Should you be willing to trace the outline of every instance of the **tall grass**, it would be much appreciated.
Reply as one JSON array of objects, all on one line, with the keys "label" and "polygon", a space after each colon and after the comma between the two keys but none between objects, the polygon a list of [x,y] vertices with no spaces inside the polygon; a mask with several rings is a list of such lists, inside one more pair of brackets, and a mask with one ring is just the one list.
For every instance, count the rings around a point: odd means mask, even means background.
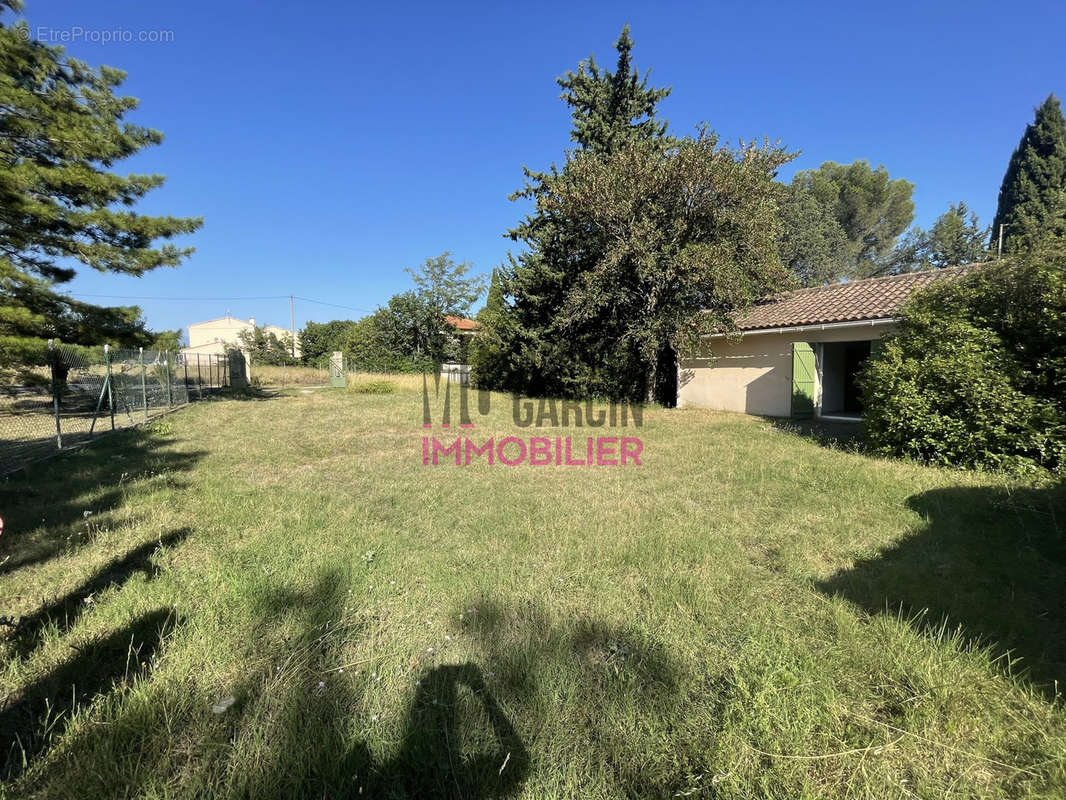
[{"label": "tall grass", "polygon": [[[56,798],[118,797],[1060,797],[1066,795],[1066,716],[1054,682],[1066,678],[1062,487],[1012,485],[1003,479],[865,458],[736,415],[648,409],[636,434],[644,441],[642,467],[423,466],[421,377],[389,378],[398,388],[389,395],[330,390],[200,404],[171,416],[168,429],[128,431],[0,483],[5,530],[0,540],[0,596],[8,618],[0,683],[0,739],[8,795]],[[509,398],[495,397],[492,412],[463,433],[469,437],[590,436],[589,428],[541,431],[514,425]]]}]

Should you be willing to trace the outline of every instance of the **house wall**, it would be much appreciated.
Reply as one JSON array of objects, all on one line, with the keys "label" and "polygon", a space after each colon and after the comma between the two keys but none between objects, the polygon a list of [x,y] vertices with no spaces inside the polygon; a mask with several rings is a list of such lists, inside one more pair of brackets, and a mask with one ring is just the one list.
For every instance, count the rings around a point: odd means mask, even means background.
[{"label": "house wall", "polygon": [[735,343],[725,339],[710,339],[701,357],[680,359],[678,380],[678,407],[699,407],[777,417],[788,417],[791,412],[792,378],[792,344],[797,341],[816,342],[871,340],[879,338],[896,327],[892,323],[851,327],[802,330],[779,333],[748,333]]},{"label": "house wall", "polygon": [[[238,335],[243,331],[251,330],[254,326],[253,322],[231,317],[189,324],[189,350],[195,352],[220,354],[226,352],[229,346],[239,347]],[[280,337],[290,335],[290,330],[272,325],[265,325],[264,330]],[[296,337],[296,354],[300,354],[299,333]]]}]

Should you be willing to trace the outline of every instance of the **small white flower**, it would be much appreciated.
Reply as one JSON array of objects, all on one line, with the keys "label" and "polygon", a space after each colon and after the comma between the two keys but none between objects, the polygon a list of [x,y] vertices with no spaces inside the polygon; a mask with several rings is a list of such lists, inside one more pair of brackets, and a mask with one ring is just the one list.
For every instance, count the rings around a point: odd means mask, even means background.
[{"label": "small white flower", "polygon": [[428,647],[426,651],[428,653],[432,653],[434,652],[434,648],[432,647]]},{"label": "small white flower", "polygon": [[445,639],[448,641],[451,641],[451,636],[449,635],[445,635]]},{"label": "small white flower", "polygon": [[372,720],[374,721],[378,721],[380,718],[380,714],[375,714],[372,716]]},{"label": "small white flower", "polygon": [[323,681],[319,681],[318,684],[318,688],[320,688],[320,689],[325,687],[325,682]]},{"label": "small white flower", "polygon": [[344,668],[339,668],[338,671],[339,674],[343,674],[344,672]]},{"label": "small white flower", "polygon": [[83,518],[87,518],[91,516],[93,512],[90,510],[84,510],[83,513]]}]

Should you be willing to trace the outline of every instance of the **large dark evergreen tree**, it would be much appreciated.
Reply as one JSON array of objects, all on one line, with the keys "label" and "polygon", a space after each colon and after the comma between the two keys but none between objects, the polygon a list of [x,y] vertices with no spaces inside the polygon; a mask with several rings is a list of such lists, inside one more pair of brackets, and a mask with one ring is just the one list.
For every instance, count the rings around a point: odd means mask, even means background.
[{"label": "large dark evergreen tree", "polygon": [[[588,392],[612,395],[626,394],[616,381],[633,354],[616,345],[611,333],[620,322],[608,308],[596,319],[562,329],[557,315],[570,290],[607,250],[606,234],[556,214],[543,202],[552,184],[565,170],[552,167],[548,173],[526,170],[527,185],[513,196],[536,201],[536,210],[507,235],[514,241],[526,243],[528,250],[501,270],[503,293],[511,299],[509,324],[502,333],[514,337],[506,343],[513,353],[511,372],[501,386],[533,393],[574,394]],[[642,77],[631,61],[633,44],[627,25],[615,45],[619,57],[614,73],[600,68],[591,57],[557,81],[572,112],[573,126],[570,138],[577,144],[576,153],[588,152],[606,157],[635,142],[666,140],[666,123],[656,117],[657,106],[669,93],[670,89],[649,87],[647,73]]]},{"label": "large dark evergreen tree", "polygon": [[999,193],[997,211],[992,225],[991,240],[993,250],[997,247],[1001,224],[1003,228],[1004,249],[1009,252],[1029,251],[1046,238],[1066,235],[1066,125],[1060,103],[1054,95],[1050,95],[1036,111],[1034,121],[1028,125],[1008,164]]},{"label": "large dark evergreen tree", "polygon": [[[95,70],[76,60],[64,58],[61,48],[47,46],[33,39],[25,22],[0,26],[0,317],[0,364],[30,360],[45,338],[54,337],[81,344],[151,342],[135,308],[101,308],[71,300],[55,291],[55,286],[72,280],[77,263],[96,270],[138,276],[157,267],[176,265],[192,251],[155,242],[198,229],[200,219],[145,216],[130,210],[142,197],[165,182],[161,175],[119,175],[109,171],[117,162],[163,140],[160,132],[124,121],[124,117],[139,104],[135,98],[114,94],[126,75],[108,66]],[[18,10],[21,5],[13,0],[0,0],[0,9]]]}]

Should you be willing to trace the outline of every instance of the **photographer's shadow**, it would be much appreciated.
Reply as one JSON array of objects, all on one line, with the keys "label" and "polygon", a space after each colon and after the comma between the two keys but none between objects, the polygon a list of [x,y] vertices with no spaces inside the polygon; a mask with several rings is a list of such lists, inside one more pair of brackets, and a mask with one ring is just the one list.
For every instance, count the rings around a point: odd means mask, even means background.
[{"label": "photographer's shadow", "polygon": [[472,663],[436,666],[424,674],[408,709],[403,740],[399,753],[377,767],[362,744],[348,756],[347,773],[358,775],[358,792],[365,796],[459,798],[499,798],[513,796],[521,787],[529,769],[529,755],[521,739],[487,687],[480,668]]}]

